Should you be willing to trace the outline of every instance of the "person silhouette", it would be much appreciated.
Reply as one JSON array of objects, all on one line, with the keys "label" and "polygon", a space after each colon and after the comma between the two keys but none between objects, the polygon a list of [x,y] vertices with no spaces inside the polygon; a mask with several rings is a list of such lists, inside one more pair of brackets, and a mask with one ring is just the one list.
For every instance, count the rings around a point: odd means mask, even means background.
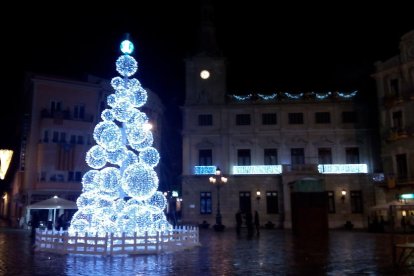
[{"label": "person silhouette", "polygon": [[235,216],[236,220],[236,231],[238,235],[240,234],[242,223],[242,215],[240,210],[238,210]]},{"label": "person silhouette", "polygon": [[254,223],[256,231],[256,234],[259,235],[260,233],[260,223],[258,211],[255,211],[254,219]]},{"label": "person silhouette", "polygon": [[253,234],[253,219],[252,214],[250,211],[246,213],[246,223],[248,231],[248,235],[250,238]]}]

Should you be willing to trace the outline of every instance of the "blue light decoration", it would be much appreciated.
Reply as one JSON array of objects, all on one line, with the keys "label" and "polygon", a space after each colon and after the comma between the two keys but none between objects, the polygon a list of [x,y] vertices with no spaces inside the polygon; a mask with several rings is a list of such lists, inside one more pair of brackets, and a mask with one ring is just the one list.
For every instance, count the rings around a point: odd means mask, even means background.
[{"label": "blue light decoration", "polygon": [[304,95],[304,93],[293,94],[288,92],[284,92],[284,95],[289,98],[292,99],[296,100],[301,99]]},{"label": "blue light decoration", "polygon": [[316,99],[321,100],[327,99],[330,95],[331,96],[332,93],[331,92],[323,93],[318,93],[312,92],[312,95],[315,95]]},{"label": "blue light decoration", "polygon": [[319,164],[318,167],[318,172],[324,174],[345,174],[364,173],[368,173],[368,169],[367,164]]},{"label": "blue light decoration", "polygon": [[337,96],[348,99],[348,98],[352,98],[355,97],[358,91],[357,90],[350,93],[336,92]]},{"label": "blue light decoration", "polygon": [[215,174],[216,172],[216,166],[194,166],[194,174],[197,175],[208,175]]},{"label": "blue light decoration", "polygon": [[231,95],[229,96],[237,100],[238,101],[246,101],[250,100],[253,96],[252,94],[249,94],[244,96],[238,95]]},{"label": "blue light decoration", "polygon": [[274,93],[270,95],[260,94],[260,93],[256,95],[263,100],[267,101],[276,100],[277,98],[277,93]]},{"label": "blue light decoration", "polygon": [[254,165],[250,166],[233,166],[233,174],[236,175],[243,175],[262,174],[281,174],[282,172],[282,166],[280,165]]},{"label": "blue light decoration", "polygon": [[172,225],[168,222],[164,213],[168,201],[161,192],[157,191],[159,182],[158,176],[154,169],[159,162],[160,156],[157,150],[152,146],[153,138],[147,115],[138,109],[147,102],[147,93],[138,80],[130,77],[137,72],[138,65],[135,59],[129,55],[134,51],[134,46],[129,40],[125,40],[120,45],[123,55],[116,60],[116,70],[123,77],[116,77],[111,80],[111,85],[115,92],[107,97],[107,103],[110,108],[104,110],[101,115],[102,121],[96,125],[92,135],[96,144],[87,151],[85,161],[91,169],[84,174],[82,180],[82,193],[77,200],[78,211],[73,215],[68,232],[70,236],[79,235],[100,235],[113,234],[119,237],[124,233],[130,235],[136,233],[141,236],[147,232],[151,235],[159,231],[173,230]]}]

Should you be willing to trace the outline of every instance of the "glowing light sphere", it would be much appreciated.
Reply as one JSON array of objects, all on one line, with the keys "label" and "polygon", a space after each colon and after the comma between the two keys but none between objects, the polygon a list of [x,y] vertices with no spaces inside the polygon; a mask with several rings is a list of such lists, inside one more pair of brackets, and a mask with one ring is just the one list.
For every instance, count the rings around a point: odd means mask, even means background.
[{"label": "glowing light sphere", "polygon": [[[124,172],[122,180],[122,187],[129,195],[138,200],[145,200],[151,197],[158,187],[158,179],[156,173],[150,168],[142,165],[140,166],[130,165]],[[154,172],[155,176],[154,178]]]},{"label": "glowing light sphere", "polygon": [[127,129],[131,129],[149,122],[147,121],[149,120],[146,114],[137,110],[136,111],[131,118],[127,123],[127,125],[126,123]]},{"label": "glowing light sphere", "polygon": [[103,167],[107,163],[106,158],[107,160],[107,153],[104,148],[98,145],[95,145],[87,152],[85,160],[86,160],[87,165],[95,169],[99,169]]},{"label": "glowing light sphere", "polygon": [[93,191],[94,190],[98,188],[98,184],[99,180],[98,178],[100,173],[98,170],[90,170],[84,174],[82,178],[83,192]]},{"label": "glowing light sphere", "polygon": [[142,162],[151,167],[155,167],[158,163],[160,159],[160,156],[158,152],[155,148],[151,147],[145,147],[139,154],[139,158],[140,162]]},{"label": "glowing light sphere", "polygon": [[136,127],[132,127],[134,128],[127,128],[126,132],[127,136],[127,138],[130,144],[139,144],[143,142],[145,140],[147,136],[147,132],[142,128]]},{"label": "glowing light sphere", "polygon": [[115,94],[110,94],[109,96],[108,94],[107,100],[107,104],[111,107],[112,107],[116,106],[117,102],[117,98]]},{"label": "glowing light sphere", "polygon": [[118,104],[113,108],[113,112],[115,119],[121,122],[126,122],[129,120],[130,120],[133,115],[134,114],[132,110],[136,110],[131,106],[130,102],[125,101]]},{"label": "glowing light sphere", "polygon": [[104,192],[109,192],[109,193],[117,191],[119,189],[120,185],[121,173],[120,175],[119,169],[112,167],[108,167],[103,169],[100,171],[100,182],[99,180],[100,186],[100,190]]},{"label": "glowing light sphere", "polygon": [[158,209],[158,212],[160,212],[166,208],[167,204],[167,200],[163,193],[159,191],[158,191],[153,194],[153,195],[148,201],[149,205]]},{"label": "glowing light sphere", "polygon": [[126,147],[124,146],[123,146],[112,152],[108,152],[107,155],[107,161],[110,163],[121,166],[123,162],[127,157],[127,153],[128,151]]},{"label": "glowing light sphere", "polygon": [[122,141],[122,135],[121,131],[117,125],[113,122],[108,121],[104,121],[98,124],[97,124],[94,130],[93,135],[94,138],[97,143],[104,148],[109,151],[114,151],[123,146]]},{"label": "glowing light sphere", "polygon": [[137,164],[139,161],[138,156],[132,151],[128,151],[125,159],[122,163],[123,168],[124,167],[128,167],[133,164]]},{"label": "glowing light sphere", "polygon": [[78,197],[76,202],[78,207],[81,208],[91,206],[93,206],[95,203],[96,194],[92,192],[84,192]]},{"label": "glowing light sphere", "polygon": [[119,57],[116,62],[116,69],[119,74],[125,77],[128,77],[136,73],[138,66],[136,61],[133,57],[126,55]]},{"label": "glowing light sphere", "polygon": [[114,77],[113,79],[112,77],[111,84],[112,88],[117,91],[122,90],[126,89],[125,88],[125,80],[123,78],[119,77]]},{"label": "glowing light sphere", "polygon": [[130,55],[128,54],[130,54],[134,51],[134,47],[133,43],[128,40],[123,40],[125,41],[122,41],[120,45],[120,49],[122,53]]},{"label": "glowing light sphere", "polygon": [[153,142],[153,137],[152,133],[148,131],[147,133],[146,131],[146,136],[144,140],[140,143],[130,143],[130,146],[134,149],[138,151],[140,151],[148,147],[152,146]]},{"label": "glowing light sphere", "polygon": [[101,114],[101,118],[105,121],[113,121],[115,118],[112,110],[108,109],[105,109]]},{"label": "glowing light sphere", "polygon": [[131,104],[135,107],[140,107],[144,105],[147,101],[148,96],[146,90],[140,86],[135,90],[133,92],[133,96]]}]

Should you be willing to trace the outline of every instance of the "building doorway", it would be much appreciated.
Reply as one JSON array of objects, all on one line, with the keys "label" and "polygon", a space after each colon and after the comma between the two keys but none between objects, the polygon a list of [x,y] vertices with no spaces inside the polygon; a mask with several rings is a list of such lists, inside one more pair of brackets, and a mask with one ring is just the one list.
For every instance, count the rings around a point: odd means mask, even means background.
[{"label": "building doorway", "polygon": [[311,178],[303,179],[293,182],[291,188],[292,189],[291,196],[292,224],[292,230],[295,235],[302,236],[326,236],[328,233],[328,196],[324,186],[323,180]]},{"label": "building doorway", "polygon": [[240,191],[239,194],[239,207],[240,211],[244,214],[251,212],[251,193],[247,191]]}]

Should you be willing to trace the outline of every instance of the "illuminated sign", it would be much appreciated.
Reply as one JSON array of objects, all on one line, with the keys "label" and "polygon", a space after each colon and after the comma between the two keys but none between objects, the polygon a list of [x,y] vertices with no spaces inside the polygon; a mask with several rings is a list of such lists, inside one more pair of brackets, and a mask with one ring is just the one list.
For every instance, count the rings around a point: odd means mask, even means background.
[{"label": "illuminated sign", "polygon": [[213,176],[216,172],[216,166],[194,166],[194,174],[197,175],[208,175],[213,174]]},{"label": "illuminated sign", "polygon": [[414,194],[404,194],[400,195],[400,198],[403,199],[414,199]]},{"label": "illuminated sign", "polygon": [[252,166],[233,166],[233,174],[236,175],[242,175],[261,174],[281,174],[282,172],[282,166],[280,165],[256,165]]},{"label": "illuminated sign", "polygon": [[318,172],[324,174],[343,174],[362,173],[368,173],[368,169],[366,164],[324,164],[322,165],[318,165]]}]

